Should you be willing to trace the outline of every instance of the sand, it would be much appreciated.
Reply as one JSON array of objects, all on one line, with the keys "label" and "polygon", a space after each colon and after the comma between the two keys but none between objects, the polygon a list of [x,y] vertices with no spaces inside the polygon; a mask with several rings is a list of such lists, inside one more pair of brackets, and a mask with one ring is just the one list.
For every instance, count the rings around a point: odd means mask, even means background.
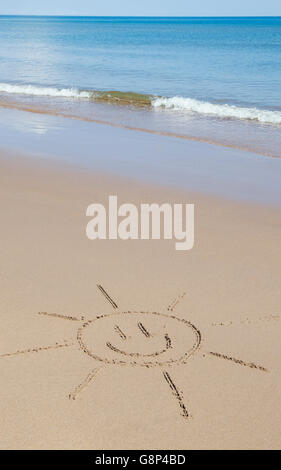
[{"label": "sand", "polygon": [[[281,423],[280,404],[280,210],[264,206],[234,202],[208,196],[144,184],[107,175],[6,154],[0,156],[0,212],[1,216],[0,271],[1,296],[0,365],[1,374],[0,405],[1,424],[0,449],[267,449],[280,448]],[[91,241],[86,238],[86,207],[93,202],[106,202],[109,194],[116,194],[121,202],[182,202],[195,204],[195,247],[189,252],[175,252],[174,241]],[[137,348],[143,348],[148,357],[134,357],[111,350],[102,342],[108,341],[117,349],[124,349],[137,330]],[[168,365],[152,353],[168,346],[171,361]],[[191,353],[180,361],[177,353],[186,349]],[[170,335],[172,349],[164,339],[164,333]],[[97,360],[95,347],[105,353]]]}]

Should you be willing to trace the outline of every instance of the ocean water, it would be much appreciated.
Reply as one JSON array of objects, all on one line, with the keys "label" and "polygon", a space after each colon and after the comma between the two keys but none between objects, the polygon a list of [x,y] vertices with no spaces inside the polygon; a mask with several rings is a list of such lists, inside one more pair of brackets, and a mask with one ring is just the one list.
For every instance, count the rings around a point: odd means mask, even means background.
[{"label": "ocean water", "polygon": [[160,133],[201,140],[250,150],[272,156],[281,156],[281,18],[100,18],[78,17],[16,17],[0,16],[0,106],[17,108],[39,113],[57,114]]}]

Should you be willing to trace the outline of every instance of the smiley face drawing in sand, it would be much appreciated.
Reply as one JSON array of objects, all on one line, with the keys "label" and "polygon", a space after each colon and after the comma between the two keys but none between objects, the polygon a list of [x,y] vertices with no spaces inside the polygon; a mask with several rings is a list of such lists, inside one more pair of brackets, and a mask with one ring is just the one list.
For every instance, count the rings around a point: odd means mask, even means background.
[{"label": "smiley face drawing in sand", "polygon": [[267,368],[213,351],[201,352],[201,333],[197,327],[187,320],[174,315],[173,311],[185,294],[177,296],[167,308],[165,313],[149,311],[121,311],[116,303],[99,283],[97,287],[111,305],[113,310],[110,314],[101,314],[93,318],[69,316],[55,313],[39,312],[39,315],[79,322],[76,338],[76,343],[65,342],[51,346],[35,348],[3,354],[0,358],[35,352],[43,351],[76,345],[80,351],[92,358],[95,364],[84,379],[69,395],[69,399],[76,400],[84,388],[88,386],[103,367],[111,366],[141,367],[145,368],[158,367],[171,391],[172,395],[176,400],[182,417],[188,419],[191,415],[184,402],[183,395],[171,377],[170,370],[178,364],[186,364],[194,354],[199,354],[203,357],[210,355],[215,358],[227,360],[240,365],[267,372]]}]

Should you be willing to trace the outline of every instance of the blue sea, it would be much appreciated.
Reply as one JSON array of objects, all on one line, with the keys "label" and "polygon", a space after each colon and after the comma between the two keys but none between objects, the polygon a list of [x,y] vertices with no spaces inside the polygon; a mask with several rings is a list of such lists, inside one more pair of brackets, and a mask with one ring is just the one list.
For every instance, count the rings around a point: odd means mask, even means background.
[{"label": "blue sea", "polygon": [[40,17],[0,16],[0,106],[23,109],[33,112],[41,112],[90,120],[210,142],[251,150],[272,156],[280,156],[281,132],[281,17],[239,18],[176,18]]}]

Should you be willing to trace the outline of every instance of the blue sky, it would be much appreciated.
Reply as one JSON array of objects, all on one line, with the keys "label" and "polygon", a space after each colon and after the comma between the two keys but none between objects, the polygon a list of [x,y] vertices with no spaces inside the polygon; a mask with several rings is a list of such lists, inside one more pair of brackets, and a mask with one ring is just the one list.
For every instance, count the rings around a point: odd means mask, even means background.
[{"label": "blue sky", "polygon": [[269,15],[276,16],[281,15],[281,0],[101,0],[14,0],[10,0],[7,2],[1,2],[0,9],[0,14],[37,14],[88,15],[97,16],[101,15],[124,16],[264,16]]}]

